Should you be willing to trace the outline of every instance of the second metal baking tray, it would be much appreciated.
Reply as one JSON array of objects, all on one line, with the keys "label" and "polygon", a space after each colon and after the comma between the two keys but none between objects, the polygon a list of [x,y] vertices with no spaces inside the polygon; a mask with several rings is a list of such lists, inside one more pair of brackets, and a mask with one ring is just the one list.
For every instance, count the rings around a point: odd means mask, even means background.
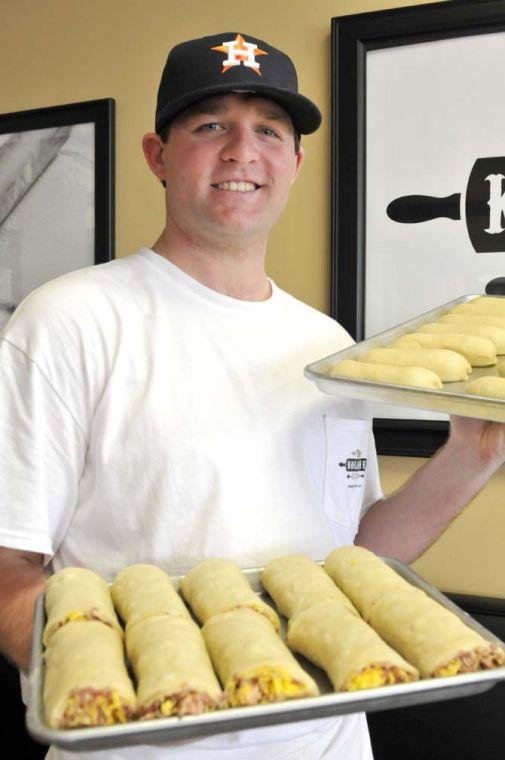
[{"label": "second metal baking tray", "polygon": [[465,303],[476,297],[475,293],[458,298],[343,350],[321,359],[307,366],[304,370],[306,377],[314,381],[321,391],[330,395],[350,397],[367,401],[411,407],[442,413],[464,416],[494,421],[505,422],[505,401],[486,397],[469,395],[465,391],[469,382],[482,376],[499,375],[495,366],[473,368],[468,381],[445,383],[442,390],[434,390],[379,382],[333,377],[329,373],[331,365],[338,363],[346,359],[356,359],[366,351],[376,348],[389,346],[397,339],[406,333],[415,332],[418,327],[427,323],[437,321],[441,315],[458,304]]},{"label": "second metal baking tray", "polygon": [[[69,729],[51,729],[44,722],[42,697],[44,673],[42,636],[45,623],[44,600],[41,594],[36,604],[31,664],[29,676],[29,701],[27,713],[27,728],[32,737],[45,744],[53,744],[73,751],[101,749],[134,745],[178,741],[251,728],[361,712],[368,712],[456,698],[484,692],[500,681],[505,680],[505,667],[441,678],[351,692],[335,692],[324,672],[302,657],[296,657],[316,681],[321,691],[321,696],[291,700],[270,704],[226,709],[201,715],[132,722],[112,726]],[[453,612],[468,626],[479,633],[488,641],[502,642],[420,577],[406,565],[394,559],[384,558],[387,564],[411,584],[423,590],[431,597]],[[262,567],[244,571],[256,592],[275,607],[270,598],[262,589],[260,579]],[[177,587],[181,578],[172,577]]]}]

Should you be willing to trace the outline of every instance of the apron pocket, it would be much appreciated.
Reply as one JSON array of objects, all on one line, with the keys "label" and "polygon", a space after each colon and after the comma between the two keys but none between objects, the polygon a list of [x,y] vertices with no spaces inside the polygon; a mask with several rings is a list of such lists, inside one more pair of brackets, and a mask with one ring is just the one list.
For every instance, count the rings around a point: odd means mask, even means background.
[{"label": "apron pocket", "polygon": [[345,419],[326,415],[324,419],[326,442],[326,454],[323,499],[323,506],[334,541],[339,545],[352,543],[358,529],[366,482],[368,458],[373,440],[371,420]]}]

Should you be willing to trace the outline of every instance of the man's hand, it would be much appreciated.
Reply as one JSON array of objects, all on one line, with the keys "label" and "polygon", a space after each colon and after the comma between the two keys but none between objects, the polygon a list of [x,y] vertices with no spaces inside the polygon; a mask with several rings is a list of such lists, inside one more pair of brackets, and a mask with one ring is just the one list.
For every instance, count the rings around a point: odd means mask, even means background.
[{"label": "man's hand", "polygon": [[494,472],[499,466],[505,462],[505,423],[493,422],[465,417],[453,416],[451,422],[450,435],[446,446],[453,451],[456,456],[464,461],[468,461],[468,465]]},{"label": "man's hand", "polygon": [[34,604],[37,597],[43,590],[45,582],[45,575],[42,567],[43,555],[31,552],[27,552],[0,547],[0,651],[23,670],[28,670],[30,658],[30,653],[33,625]]}]

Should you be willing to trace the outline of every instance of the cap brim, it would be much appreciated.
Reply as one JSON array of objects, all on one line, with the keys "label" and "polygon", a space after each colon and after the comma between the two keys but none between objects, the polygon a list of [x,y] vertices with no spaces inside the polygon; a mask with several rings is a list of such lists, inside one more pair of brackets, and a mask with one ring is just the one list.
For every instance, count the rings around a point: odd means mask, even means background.
[{"label": "cap brim", "polygon": [[[244,91],[250,91],[270,98],[281,105],[289,114],[295,129],[300,134],[310,134],[316,131],[320,126],[322,119],[321,113],[316,105],[303,95],[279,88],[274,88],[259,82],[250,87],[244,83],[243,87]],[[160,110],[156,117],[156,131],[160,132],[175,116],[189,106],[207,97],[243,89],[240,84],[222,83],[203,88],[198,91],[194,91],[175,100]]]}]

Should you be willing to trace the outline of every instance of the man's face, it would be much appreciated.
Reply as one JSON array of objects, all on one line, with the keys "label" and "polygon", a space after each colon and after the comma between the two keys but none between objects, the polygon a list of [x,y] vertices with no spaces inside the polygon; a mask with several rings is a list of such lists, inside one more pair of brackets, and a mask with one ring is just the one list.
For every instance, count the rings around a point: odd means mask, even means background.
[{"label": "man's face", "polygon": [[167,221],[185,235],[210,241],[234,244],[264,242],[271,228],[285,207],[291,186],[301,166],[304,153],[295,154],[293,126],[289,117],[282,107],[267,98],[234,93],[205,99],[176,118],[171,124],[167,142],[162,147],[162,177],[166,182]]}]

